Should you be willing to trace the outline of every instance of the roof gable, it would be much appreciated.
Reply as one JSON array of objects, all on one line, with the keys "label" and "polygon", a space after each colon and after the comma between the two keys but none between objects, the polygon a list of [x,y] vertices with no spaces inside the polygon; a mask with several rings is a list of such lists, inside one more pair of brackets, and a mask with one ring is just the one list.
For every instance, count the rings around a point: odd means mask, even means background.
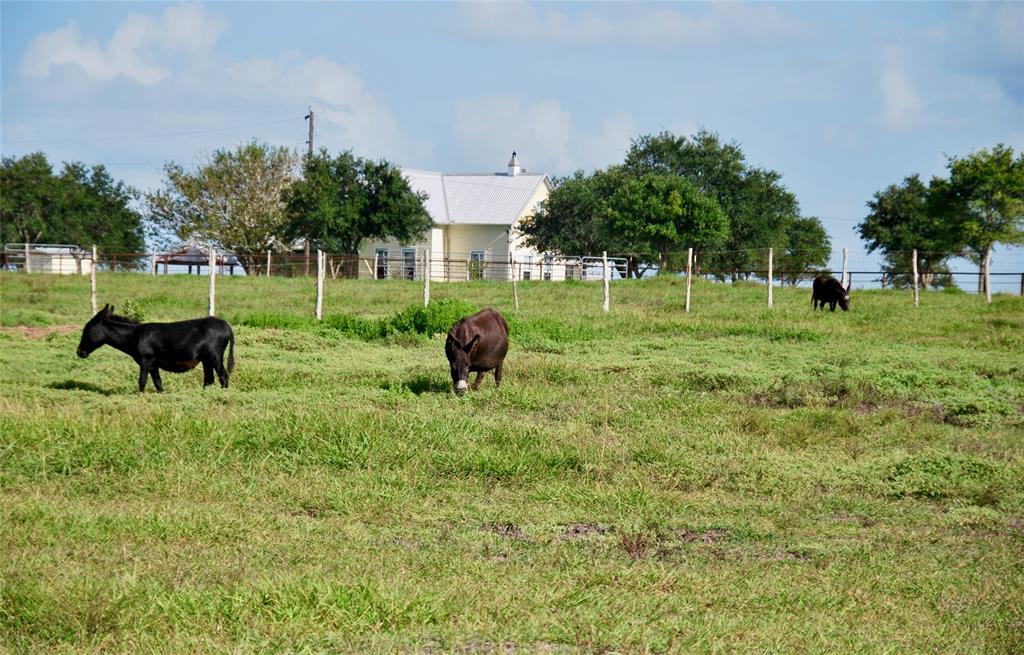
[{"label": "roof gable", "polygon": [[403,174],[413,190],[425,192],[429,196],[424,204],[436,224],[443,225],[457,224],[476,225],[512,225],[522,214],[542,183],[550,189],[550,182],[545,174],[504,175],[500,174],[447,174],[409,169],[403,169]]}]

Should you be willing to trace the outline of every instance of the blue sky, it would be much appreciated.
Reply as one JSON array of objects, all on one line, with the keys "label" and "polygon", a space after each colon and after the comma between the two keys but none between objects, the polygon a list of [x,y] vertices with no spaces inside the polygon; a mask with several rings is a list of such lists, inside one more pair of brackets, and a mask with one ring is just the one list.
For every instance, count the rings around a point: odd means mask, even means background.
[{"label": "blue sky", "polygon": [[654,4],[400,3],[3,3],[2,12],[0,143],[4,156],[42,150],[52,159],[104,163],[118,176],[143,190],[159,184],[164,161],[191,164],[205,152],[253,139],[304,149],[306,106],[317,111],[317,145],[391,160],[410,167],[459,172],[501,170],[514,148],[527,168],[559,175],[620,162],[632,137],[663,130],[686,134],[703,126],[740,143],[752,163],[780,171],[807,214],[821,216],[838,248],[861,249],[853,229],[873,192],[912,173],[943,174],[946,153],[960,155],[1001,142],[1024,148],[1024,3],[658,3]]}]

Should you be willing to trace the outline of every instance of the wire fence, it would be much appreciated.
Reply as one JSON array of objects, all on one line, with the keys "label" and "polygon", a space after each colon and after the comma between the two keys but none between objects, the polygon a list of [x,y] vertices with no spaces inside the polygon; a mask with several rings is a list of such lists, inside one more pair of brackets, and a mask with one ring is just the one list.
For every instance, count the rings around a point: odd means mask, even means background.
[{"label": "wire fence", "polygon": [[[912,290],[914,303],[918,304],[920,291],[954,284],[985,295],[990,301],[992,292],[1024,295],[1024,261],[1009,256],[972,270],[951,254],[926,252],[891,253],[887,267],[861,255],[851,258],[844,248],[840,267],[794,267],[790,264],[798,259],[785,252],[778,259],[772,248],[726,251],[690,249],[684,252],[610,254],[578,256],[521,254],[517,257],[494,257],[483,251],[442,255],[425,249],[401,248],[397,256],[386,256],[383,248],[371,256],[316,251],[309,253],[259,253],[244,255],[220,252],[215,248],[192,248],[171,252],[123,253],[88,250],[72,245],[42,245],[8,244],[0,254],[1,269],[32,274],[90,275],[91,279],[91,304],[96,311],[96,272],[128,272],[140,274],[209,276],[209,311],[214,314],[217,276],[279,277],[315,277],[317,294],[316,317],[322,317],[324,283],[326,279],[391,280],[421,281],[424,303],[429,303],[431,282],[486,281],[511,284],[515,305],[519,308],[518,282],[571,280],[604,283],[603,310],[610,311],[610,283],[624,279],[668,275],[686,278],[686,307],[689,312],[692,291],[690,281],[696,277],[727,282],[750,281],[765,284],[768,307],[773,304],[773,288],[777,285],[805,286],[821,274],[833,275],[847,288],[886,287]],[[904,258],[909,266],[901,268]]]}]

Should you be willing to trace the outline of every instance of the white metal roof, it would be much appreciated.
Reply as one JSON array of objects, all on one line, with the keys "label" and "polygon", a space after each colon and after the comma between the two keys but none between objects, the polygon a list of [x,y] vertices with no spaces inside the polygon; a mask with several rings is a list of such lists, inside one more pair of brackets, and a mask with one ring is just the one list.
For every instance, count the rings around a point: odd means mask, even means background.
[{"label": "white metal roof", "polygon": [[435,223],[440,225],[461,224],[512,225],[523,212],[527,204],[542,184],[550,184],[545,174],[532,174],[509,175],[501,174],[448,174],[410,169],[403,169],[403,174],[414,191],[422,191],[428,194],[425,206]]}]

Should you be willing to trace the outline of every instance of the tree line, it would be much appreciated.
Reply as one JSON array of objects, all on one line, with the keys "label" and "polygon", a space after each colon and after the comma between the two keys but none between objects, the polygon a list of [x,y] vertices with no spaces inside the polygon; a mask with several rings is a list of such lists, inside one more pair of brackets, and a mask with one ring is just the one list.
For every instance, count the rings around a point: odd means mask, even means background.
[{"label": "tree line", "polygon": [[[256,141],[215,151],[190,169],[171,161],[165,165],[163,187],[143,194],[113,179],[102,165],[89,168],[74,161],[55,173],[43,153],[3,158],[0,170],[0,239],[5,242],[96,244],[108,252],[142,252],[146,235],[152,245],[167,247],[191,238],[234,252],[249,274],[261,273],[266,251],[292,252],[300,242],[328,251],[356,254],[363,240],[393,238],[404,244],[421,240],[433,223],[423,204],[426,196],[411,189],[397,166],[385,160],[366,159],[347,151],[333,155],[324,149],[302,159],[293,150]],[[828,235],[818,217],[802,215],[796,196],[784,186],[779,172],[749,164],[740,146],[704,129],[689,137],[665,132],[633,140],[622,162],[587,174],[581,171],[553,180],[553,189],[545,204],[519,227],[528,244],[540,251],[568,255],[599,255],[602,251],[629,256],[620,274],[637,278],[653,268],[664,272],[683,269],[686,248],[694,248],[698,269],[722,279],[741,279],[765,270],[764,250],[775,248],[775,269],[790,283],[828,262],[831,249]],[[1024,243],[1024,156],[1003,145],[963,157],[948,157],[948,177],[936,177],[926,184],[917,174],[876,193],[867,204],[869,213],[857,227],[869,250],[884,254],[886,273],[895,285],[908,282],[910,252],[917,248],[924,286],[950,285],[949,257],[968,256],[985,267],[994,243]]]},{"label": "tree line", "polygon": [[651,268],[665,272],[686,267],[681,252],[693,247],[698,268],[721,278],[743,279],[766,268],[765,250],[771,246],[776,252],[776,270],[783,271],[782,279],[795,284],[803,271],[826,264],[831,251],[829,238],[819,218],[802,215],[796,196],[783,186],[779,172],[750,165],[737,142],[725,142],[718,134],[704,129],[689,138],[667,132],[634,139],[622,163],[587,174],[581,171],[555,180],[553,192],[541,210],[521,227],[528,244],[542,251],[551,251],[567,255],[599,255],[602,251],[629,256],[623,275],[638,277]]},{"label": "tree line", "polygon": [[977,291],[983,292],[990,255],[995,244],[1024,244],[1024,153],[1015,156],[1012,148],[1001,144],[992,149],[982,149],[964,157],[947,156],[947,177],[934,177],[926,184],[918,174],[909,175],[903,181],[876,192],[868,203],[869,215],[856,227],[870,252],[879,251],[884,255],[886,276],[897,286],[909,286],[912,250],[917,250],[921,284],[926,287],[945,287],[953,284],[948,262],[951,257],[962,256],[974,261],[982,270]]}]

